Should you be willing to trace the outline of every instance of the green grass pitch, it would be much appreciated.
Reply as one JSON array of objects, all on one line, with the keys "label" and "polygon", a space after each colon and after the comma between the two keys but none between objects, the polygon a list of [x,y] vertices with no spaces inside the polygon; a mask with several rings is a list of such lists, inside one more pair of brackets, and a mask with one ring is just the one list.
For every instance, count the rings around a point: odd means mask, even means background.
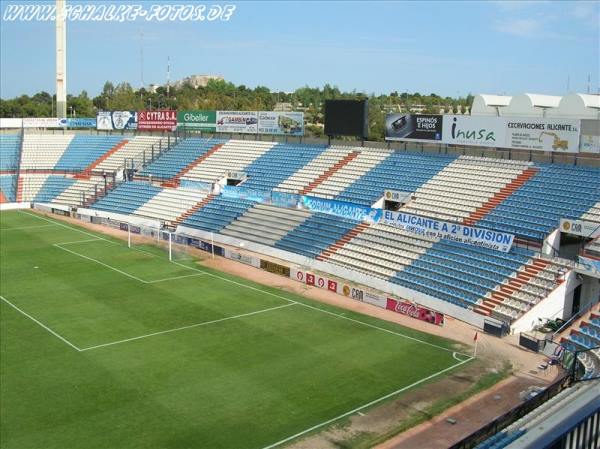
[{"label": "green grass pitch", "polygon": [[469,357],[455,353],[452,342],[375,319],[318,303],[305,298],[208,269],[190,262],[175,264],[160,250],[146,252],[127,247],[127,243],[19,210],[0,214],[1,409],[0,446],[4,449],[226,448],[235,449],[276,447],[382,401],[467,363]]}]

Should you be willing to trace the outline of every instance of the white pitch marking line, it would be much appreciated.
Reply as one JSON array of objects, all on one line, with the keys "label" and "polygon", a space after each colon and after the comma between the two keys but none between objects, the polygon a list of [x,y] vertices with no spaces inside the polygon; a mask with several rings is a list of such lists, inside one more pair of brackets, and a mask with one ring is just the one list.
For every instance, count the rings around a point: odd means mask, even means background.
[{"label": "white pitch marking line", "polygon": [[170,333],[188,329],[222,322],[235,319],[251,316],[296,305],[291,303],[251,312],[209,321],[194,324],[172,329],[161,331],[139,336],[121,340],[89,347],[81,349],[80,351],[86,351],[119,344],[132,341],[150,337]]},{"label": "white pitch marking line", "polygon": [[146,281],[146,283],[150,284],[168,281],[180,279],[185,278],[202,276],[206,275],[203,273],[196,273],[194,274],[184,275],[167,278],[149,281]]},{"label": "white pitch marking line", "polygon": [[[296,303],[312,309],[344,319],[351,321],[395,335],[409,339],[449,352],[456,352],[449,349],[428,342],[377,326],[344,316],[341,314],[323,310],[323,309],[292,300],[283,296],[279,295],[248,285],[202,270],[184,265],[174,261],[171,262],[174,264],[223,280],[227,282],[266,294],[275,297],[282,299],[290,303],[294,304]],[[51,220],[30,213],[19,211],[21,213],[53,223]],[[55,224],[89,235],[96,237],[95,235],[58,223]],[[471,357],[467,354],[457,352],[455,353],[469,357]],[[98,237],[98,238],[114,243],[112,241]],[[137,250],[146,253],[148,252],[141,250]]]},{"label": "white pitch marking line", "polygon": [[18,211],[19,213],[33,217],[53,224],[57,226],[60,226],[89,236],[94,237],[98,239],[107,241],[108,242],[115,243],[110,240],[76,228],[71,226],[66,225],[57,221],[54,221],[44,217],[34,214],[22,211]]},{"label": "white pitch marking line", "polygon": [[[275,297],[282,299],[289,302],[296,303],[305,307],[327,314],[339,317],[339,318],[354,322],[388,333],[428,345],[447,352],[451,352],[469,357],[471,357],[467,354],[461,353],[429,342],[397,332],[374,325],[355,319],[345,316],[344,314],[332,312],[300,302],[254,287],[205,271],[195,268],[187,267],[189,268],[206,274],[213,277],[250,289]],[[172,263],[182,266],[183,265],[173,261]]]},{"label": "white pitch marking line", "polygon": [[6,231],[23,230],[30,229],[45,228],[49,227],[56,226],[55,224],[48,224],[46,225],[35,225],[29,226],[17,227],[1,228],[0,231]]},{"label": "white pitch marking line", "polygon": [[473,359],[471,356],[470,358],[462,361],[415,382],[412,384],[401,388],[361,406],[358,407],[350,411],[311,427],[291,436],[263,448],[264,449],[271,449],[281,445],[313,431],[319,428],[335,422],[343,418],[359,412],[364,409],[372,406],[378,403],[403,392],[455,368]]},{"label": "white pitch marking line", "polygon": [[64,242],[54,243],[53,246],[57,246],[82,243],[97,241],[99,241],[102,239],[96,239],[98,238],[94,239],[90,239],[74,241]]},{"label": "white pitch marking line", "polygon": [[90,257],[76,252],[63,247],[58,244],[52,244],[56,247],[73,254],[86,259],[92,261],[112,270],[117,272],[132,279],[136,280],[142,283],[146,284],[149,282],[142,279],[125,272],[109,265]]},{"label": "white pitch marking line", "polygon": [[20,308],[13,304],[4,297],[0,295],[0,299],[1,299],[16,310],[40,326],[68,345],[81,353],[82,349],[81,349],[53,330],[36,319],[22,310]]}]

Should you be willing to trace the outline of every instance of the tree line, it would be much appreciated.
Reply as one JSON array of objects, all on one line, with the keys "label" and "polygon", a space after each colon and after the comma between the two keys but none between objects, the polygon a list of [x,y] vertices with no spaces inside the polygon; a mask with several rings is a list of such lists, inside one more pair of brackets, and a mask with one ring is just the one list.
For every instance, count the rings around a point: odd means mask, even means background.
[{"label": "tree line", "polygon": [[[396,91],[381,95],[367,94],[355,91],[343,92],[337,87],[326,84],[322,87],[302,87],[292,92],[273,91],[263,86],[258,86],[253,89],[242,84],[238,85],[222,80],[209,80],[206,86],[195,87],[189,84],[168,88],[161,86],[151,91],[144,88],[135,89],[128,83],[113,84],[110,80],[105,83],[101,93],[92,99],[84,89],[78,96],[67,95],[67,115],[75,117],[95,117],[98,110],[134,110],[157,109],[198,110],[273,110],[277,106],[305,112],[306,128],[309,133],[317,136],[322,135],[324,116],[323,112],[325,100],[332,99],[369,99],[369,132],[371,140],[383,140],[384,134],[385,115],[391,112],[444,113],[467,113],[470,109],[473,99],[472,95],[456,98],[439,96],[434,93],[428,94],[401,92]],[[11,99],[0,99],[0,117],[51,117],[56,115],[56,97],[46,92],[39,92],[32,96],[24,95]]]}]

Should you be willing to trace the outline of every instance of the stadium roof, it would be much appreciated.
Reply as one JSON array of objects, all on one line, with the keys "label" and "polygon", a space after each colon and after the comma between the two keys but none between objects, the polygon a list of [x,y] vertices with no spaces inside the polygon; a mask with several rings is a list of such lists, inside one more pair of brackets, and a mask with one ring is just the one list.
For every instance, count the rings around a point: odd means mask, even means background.
[{"label": "stadium roof", "polygon": [[510,116],[568,118],[593,119],[600,119],[600,95],[595,95],[576,93],[569,94],[562,97],[558,96],[525,93],[515,96],[508,96],[481,94],[475,96],[470,115],[479,116]]}]

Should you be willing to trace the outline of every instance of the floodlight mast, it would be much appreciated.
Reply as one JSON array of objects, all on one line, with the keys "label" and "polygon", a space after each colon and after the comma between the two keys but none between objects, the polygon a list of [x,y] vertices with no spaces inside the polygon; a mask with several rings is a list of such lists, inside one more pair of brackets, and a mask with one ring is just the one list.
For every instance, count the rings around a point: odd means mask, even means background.
[{"label": "floodlight mast", "polygon": [[66,118],[67,112],[66,89],[66,21],[65,0],[56,0],[56,16],[55,20],[56,28],[56,92],[57,118]]}]

